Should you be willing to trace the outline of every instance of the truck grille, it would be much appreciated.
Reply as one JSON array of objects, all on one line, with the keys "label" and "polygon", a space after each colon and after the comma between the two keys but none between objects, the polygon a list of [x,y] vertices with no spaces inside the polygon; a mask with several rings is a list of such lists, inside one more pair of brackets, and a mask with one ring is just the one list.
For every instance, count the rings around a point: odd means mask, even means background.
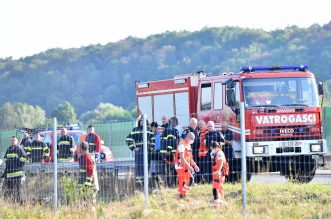
[{"label": "truck grille", "polygon": [[256,136],[259,137],[281,137],[300,136],[305,136],[311,134],[310,131],[310,127],[306,126],[276,126],[278,127],[272,126],[274,127],[258,127],[256,128],[257,132]]}]

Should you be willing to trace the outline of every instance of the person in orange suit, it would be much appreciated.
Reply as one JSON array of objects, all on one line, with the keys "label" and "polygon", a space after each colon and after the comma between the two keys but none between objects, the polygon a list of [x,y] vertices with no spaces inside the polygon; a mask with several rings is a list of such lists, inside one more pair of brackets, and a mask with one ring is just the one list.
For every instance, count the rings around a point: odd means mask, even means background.
[{"label": "person in orange suit", "polygon": [[208,150],[208,149],[204,144],[204,138],[206,133],[208,133],[208,131],[206,127],[206,124],[204,120],[200,120],[198,123],[198,125],[200,141],[198,153],[199,160],[202,156],[203,157],[207,156]]},{"label": "person in orange suit", "polygon": [[221,204],[224,204],[224,199],[223,184],[225,180],[225,177],[228,173],[228,165],[224,154],[219,143],[215,141],[213,141],[210,146],[211,152],[210,154],[212,163],[212,185],[214,201],[213,203],[214,207],[216,207]]},{"label": "person in orange suit", "polygon": [[186,192],[190,189],[189,185],[190,179],[195,171],[198,172],[200,171],[198,166],[196,164],[193,159],[192,152],[191,144],[194,142],[195,137],[194,133],[190,132],[186,135],[185,140],[181,140],[177,148],[177,149],[174,160],[175,166],[175,168],[177,172],[178,182],[178,186],[179,198],[182,199],[186,198]]}]

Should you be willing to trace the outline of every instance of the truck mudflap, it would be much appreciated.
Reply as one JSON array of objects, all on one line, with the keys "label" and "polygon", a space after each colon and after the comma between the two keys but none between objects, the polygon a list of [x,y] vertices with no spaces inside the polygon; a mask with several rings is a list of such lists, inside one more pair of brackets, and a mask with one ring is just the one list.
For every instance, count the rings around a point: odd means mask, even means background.
[{"label": "truck mudflap", "polygon": [[325,160],[325,156],[323,155],[312,155],[312,159],[316,160],[317,166],[320,167],[324,167],[326,164]]}]

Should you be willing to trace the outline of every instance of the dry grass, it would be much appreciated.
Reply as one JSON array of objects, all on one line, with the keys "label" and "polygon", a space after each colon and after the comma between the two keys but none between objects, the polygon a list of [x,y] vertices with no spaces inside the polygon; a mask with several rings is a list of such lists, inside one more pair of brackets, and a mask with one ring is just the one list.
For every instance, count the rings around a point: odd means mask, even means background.
[{"label": "dry grass", "polygon": [[[174,218],[178,219],[183,218],[241,218],[241,185],[226,184],[225,188],[227,204],[217,209],[210,208],[210,201],[212,200],[211,185],[200,185],[193,188],[188,195],[189,201],[178,201],[176,198],[176,189],[168,189],[156,192],[150,195],[150,208],[144,211],[144,198],[141,193],[137,193],[136,195],[121,202],[113,202],[109,204],[100,204],[92,211],[87,210],[84,206],[66,207],[61,207],[57,213],[53,213],[51,209],[38,206],[14,206],[7,204],[0,203],[0,217],[5,218],[113,218]],[[267,184],[249,183],[247,190],[247,218],[317,218],[331,218],[331,186],[312,184],[298,185],[289,183],[285,184]]]}]

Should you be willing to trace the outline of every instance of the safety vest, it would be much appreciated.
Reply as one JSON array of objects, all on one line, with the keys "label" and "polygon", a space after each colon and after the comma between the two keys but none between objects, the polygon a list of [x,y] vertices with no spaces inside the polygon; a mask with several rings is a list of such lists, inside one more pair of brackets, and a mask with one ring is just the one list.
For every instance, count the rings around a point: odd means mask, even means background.
[{"label": "safety vest", "polygon": [[[185,159],[187,163],[191,164],[192,160],[192,152],[191,145],[184,140],[181,140],[179,144],[180,146],[180,144],[184,145],[185,150],[184,151],[184,159]],[[174,159],[175,167],[175,169],[187,169],[187,168],[183,162],[181,162],[180,155],[178,148],[177,148]]]},{"label": "safety vest", "polygon": [[48,157],[49,155],[49,149],[45,143],[40,141],[36,141],[36,140],[32,142],[30,147],[31,149],[30,157],[31,161],[32,162],[42,162],[43,159]]},{"label": "safety vest", "polygon": [[[126,138],[126,142],[130,150],[132,151],[137,148],[140,150],[143,148],[143,127],[141,126],[137,127],[135,127]],[[148,127],[147,130],[147,145],[148,149],[154,148],[155,144],[154,134]]]},{"label": "safety vest", "polygon": [[4,177],[7,178],[22,177],[24,174],[23,167],[27,161],[27,159],[26,155],[24,151],[21,147],[17,146],[12,146],[7,149],[5,154],[4,157],[6,161],[6,167]]},{"label": "safety vest", "polygon": [[96,151],[96,138],[94,133],[91,133],[87,135],[85,140],[89,143],[89,152],[92,153],[95,151]]},{"label": "safety vest", "polygon": [[62,135],[58,142],[58,156],[59,160],[65,160],[71,157],[72,155],[73,147],[74,141],[73,143],[73,138],[69,135],[64,135],[63,137]]},{"label": "safety vest", "polygon": [[199,158],[204,157],[206,157],[208,152],[208,148],[205,146],[204,145],[204,139],[205,135],[209,132],[205,129],[204,129],[202,131],[201,129],[200,137],[200,141],[199,152],[198,154]]},{"label": "safety vest", "polygon": [[[217,171],[222,164],[223,166],[221,170],[223,176],[227,176],[229,171],[228,163],[227,162],[224,153],[219,149],[216,153],[214,157],[212,157],[212,171],[213,173]],[[223,159],[217,159],[219,155]]]}]

